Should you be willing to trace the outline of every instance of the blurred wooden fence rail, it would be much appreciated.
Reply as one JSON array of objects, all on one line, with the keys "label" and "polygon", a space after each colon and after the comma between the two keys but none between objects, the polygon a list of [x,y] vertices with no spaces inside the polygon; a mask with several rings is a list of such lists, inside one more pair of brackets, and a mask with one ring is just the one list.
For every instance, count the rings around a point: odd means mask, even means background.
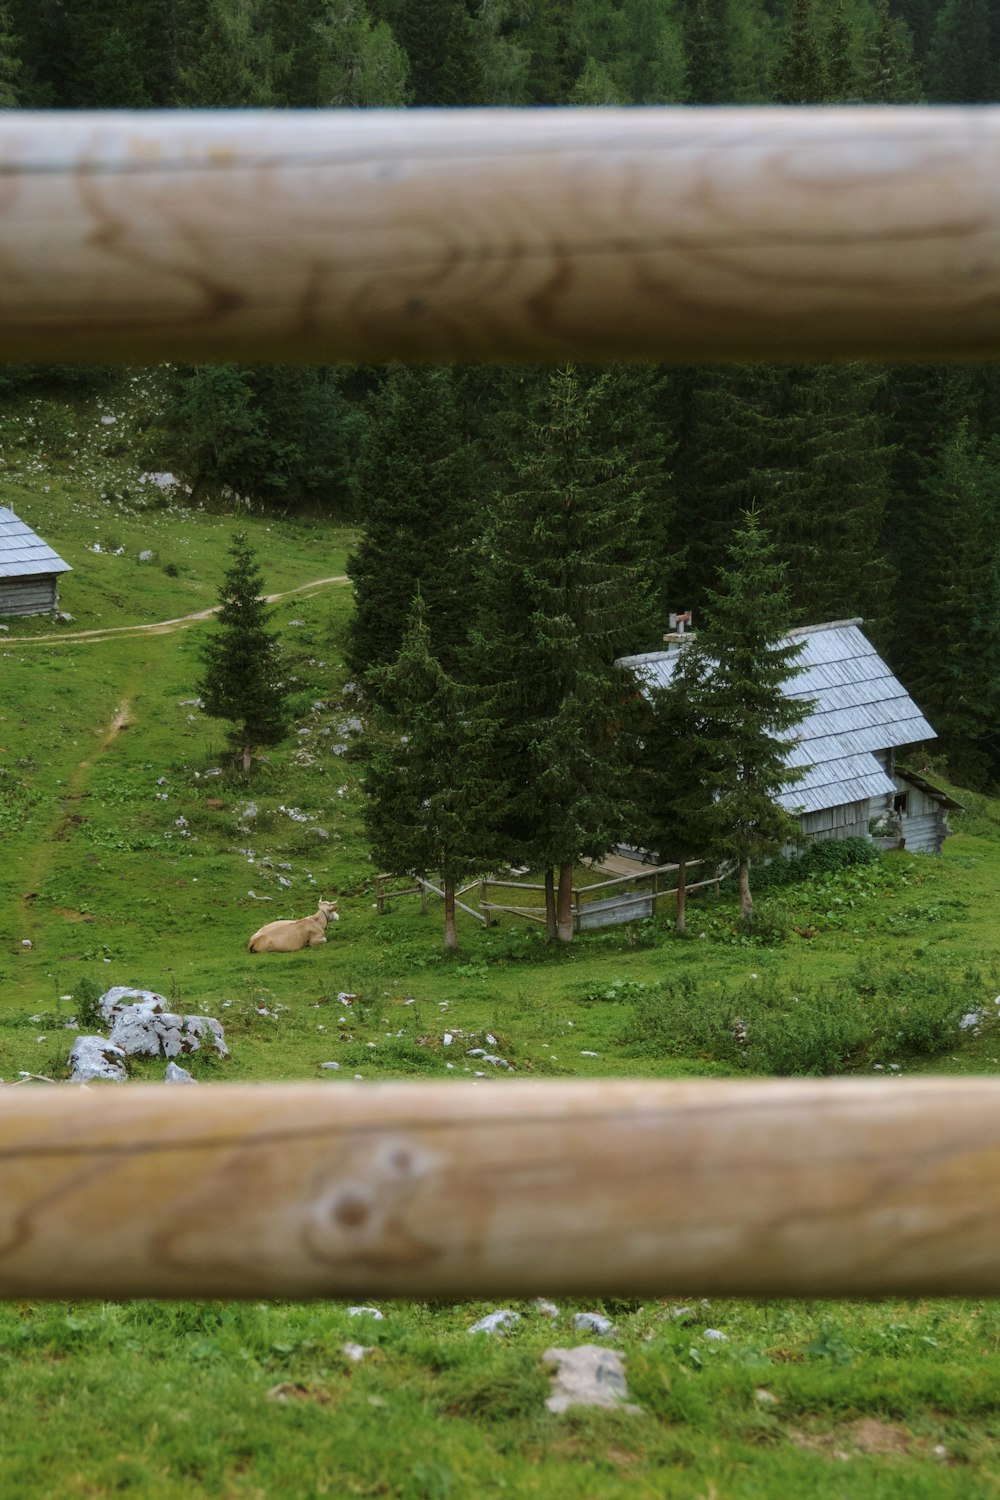
[{"label": "blurred wooden fence rail", "polygon": [[102,1087],[34,1086],[0,1089],[0,1295],[8,1297],[155,1296],[499,1297],[545,1293],[816,1295],[1000,1294],[1000,1080],[684,1082],[503,1080],[496,1082]]},{"label": "blurred wooden fence rail", "polygon": [[18,361],[262,360],[267,361],[506,360],[921,359],[993,357],[1000,351],[1000,108],[621,110],[86,113],[1,115],[0,359]]}]

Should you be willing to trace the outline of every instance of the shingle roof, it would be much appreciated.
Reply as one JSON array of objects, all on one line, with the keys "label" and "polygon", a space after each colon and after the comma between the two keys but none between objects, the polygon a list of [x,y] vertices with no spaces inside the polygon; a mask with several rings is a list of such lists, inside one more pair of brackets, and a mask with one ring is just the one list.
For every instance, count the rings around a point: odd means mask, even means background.
[{"label": "shingle roof", "polygon": [[[788,638],[805,642],[796,664],[804,669],[786,683],[787,697],[815,700],[811,714],[797,727],[797,744],[788,757],[789,766],[807,766],[804,777],[779,795],[778,801],[789,811],[811,812],[895,792],[895,785],[872,753],[937,737],[934,730],[859,628],[860,621],[842,621],[790,631]],[[669,684],[678,658],[678,648],[622,659],[641,681],[651,686]]]},{"label": "shingle roof", "polygon": [[72,569],[25,523],[18,518],[10,509],[0,506],[0,578],[20,577],[61,573]]}]

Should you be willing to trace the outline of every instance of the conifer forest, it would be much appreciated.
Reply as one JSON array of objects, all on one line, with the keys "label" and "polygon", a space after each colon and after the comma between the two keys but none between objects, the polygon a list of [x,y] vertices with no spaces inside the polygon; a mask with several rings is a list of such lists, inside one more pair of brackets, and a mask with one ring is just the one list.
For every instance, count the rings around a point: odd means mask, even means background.
[{"label": "conifer forest", "polygon": [[[993,365],[841,365],[361,368],[205,367],[175,369],[164,423],[173,460],[200,496],[226,489],[264,510],[323,512],[359,527],[350,569],[356,595],[351,665],[384,685],[388,715],[400,652],[417,653],[440,690],[455,695],[460,726],[497,699],[461,697],[518,682],[533,745],[560,736],[575,786],[586,786],[588,747],[608,711],[600,663],[659,646],[670,610],[705,616],[741,520],[752,512],[783,568],[789,626],[857,616],[937,730],[950,772],[967,785],[993,788],[1000,778],[1000,374]],[[1000,0],[369,0],[0,0],[0,103],[22,109],[530,107],[755,104],[978,104],[1000,95]],[[0,394],[115,380],[111,370],[0,366]],[[525,675],[528,579],[552,623],[546,640],[531,643],[533,670]],[[557,728],[546,693],[558,679],[580,709],[575,732]],[[574,831],[582,846],[606,817],[595,792]],[[569,566],[580,608],[559,606]],[[580,651],[582,632],[598,644],[595,657]],[[558,511],[572,497],[578,524]],[[541,857],[547,833],[532,817]]]}]

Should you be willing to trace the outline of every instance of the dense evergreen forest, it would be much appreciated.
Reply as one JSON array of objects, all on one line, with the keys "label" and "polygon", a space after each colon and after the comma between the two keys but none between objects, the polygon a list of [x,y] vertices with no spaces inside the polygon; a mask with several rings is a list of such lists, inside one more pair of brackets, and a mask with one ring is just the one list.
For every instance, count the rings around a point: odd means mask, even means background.
[{"label": "dense evergreen forest", "polygon": [[[359,669],[393,662],[419,593],[421,627],[443,670],[461,680],[478,624],[468,609],[473,595],[499,618],[510,609],[496,548],[523,533],[526,515],[561,483],[628,518],[632,542],[617,528],[618,618],[608,649],[639,650],[656,646],[669,609],[703,610],[737,520],[752,506],[783,560],[796,624],[859,615],[940,732],[955,775],[987,785],[1000,779],[1000,374],[991,366],[623,367],[563,372],[561,399],[550,371],[512,367],[353,370],[217,367],[176,370],[168,420],[174,458],[201,493],[226,486],[262,505],[350,514],[364,529],[352,566],[359,601],[353,651]],[[1000,92],[1000,0],[418,0],[0,0],[0,103],[15,108],[552,106],[672,104],[979,103]],[[103,380],[108,372],[13,368],[0,370],[0,393]],[[545,439],[562,423],[563,456]]]}]

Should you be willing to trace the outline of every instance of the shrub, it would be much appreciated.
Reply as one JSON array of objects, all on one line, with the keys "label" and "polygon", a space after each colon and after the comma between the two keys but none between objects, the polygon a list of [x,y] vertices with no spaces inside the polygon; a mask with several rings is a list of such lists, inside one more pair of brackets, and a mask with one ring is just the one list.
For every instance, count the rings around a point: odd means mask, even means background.
[{"label": "shrub", "polygon": [[754,889],[759,890],[800,882],[816,875],[833,872],[854,866],[870,864],[878,861],[880,855],[871,842],[861,836],[843,839],[811,840],[799,855],[780,855],[754,870],[753,879]]},{"label": "shrub", "polygon": [[90,975],[84,975],[78,981],[74,991],[74,998],[77,1024],[83,1032],[99,1032],[105,1029],[106,1023],[99,1007],[98,1003],[103,991],[96,981]]},{"label": "shrub", "polygon": [[935,965],[918,970],[865,965],[839,983],[815,987],[783,984],[766,976],[736,988],[699,991],[691,978],[647,986],[616,984],[587,998],[627,1003],[630,1012],[618,1040],[635,1055],[695,1057],[749,1072],[782,1076],[829,1075],[856,1070],[883,1059],[936,1054],[961,1045],[963,1016],[981,1011],[980,1029],[999,1024],[992,1010],[982,1006],[985,989],[981,977],[969,970],[957,977]]}]

